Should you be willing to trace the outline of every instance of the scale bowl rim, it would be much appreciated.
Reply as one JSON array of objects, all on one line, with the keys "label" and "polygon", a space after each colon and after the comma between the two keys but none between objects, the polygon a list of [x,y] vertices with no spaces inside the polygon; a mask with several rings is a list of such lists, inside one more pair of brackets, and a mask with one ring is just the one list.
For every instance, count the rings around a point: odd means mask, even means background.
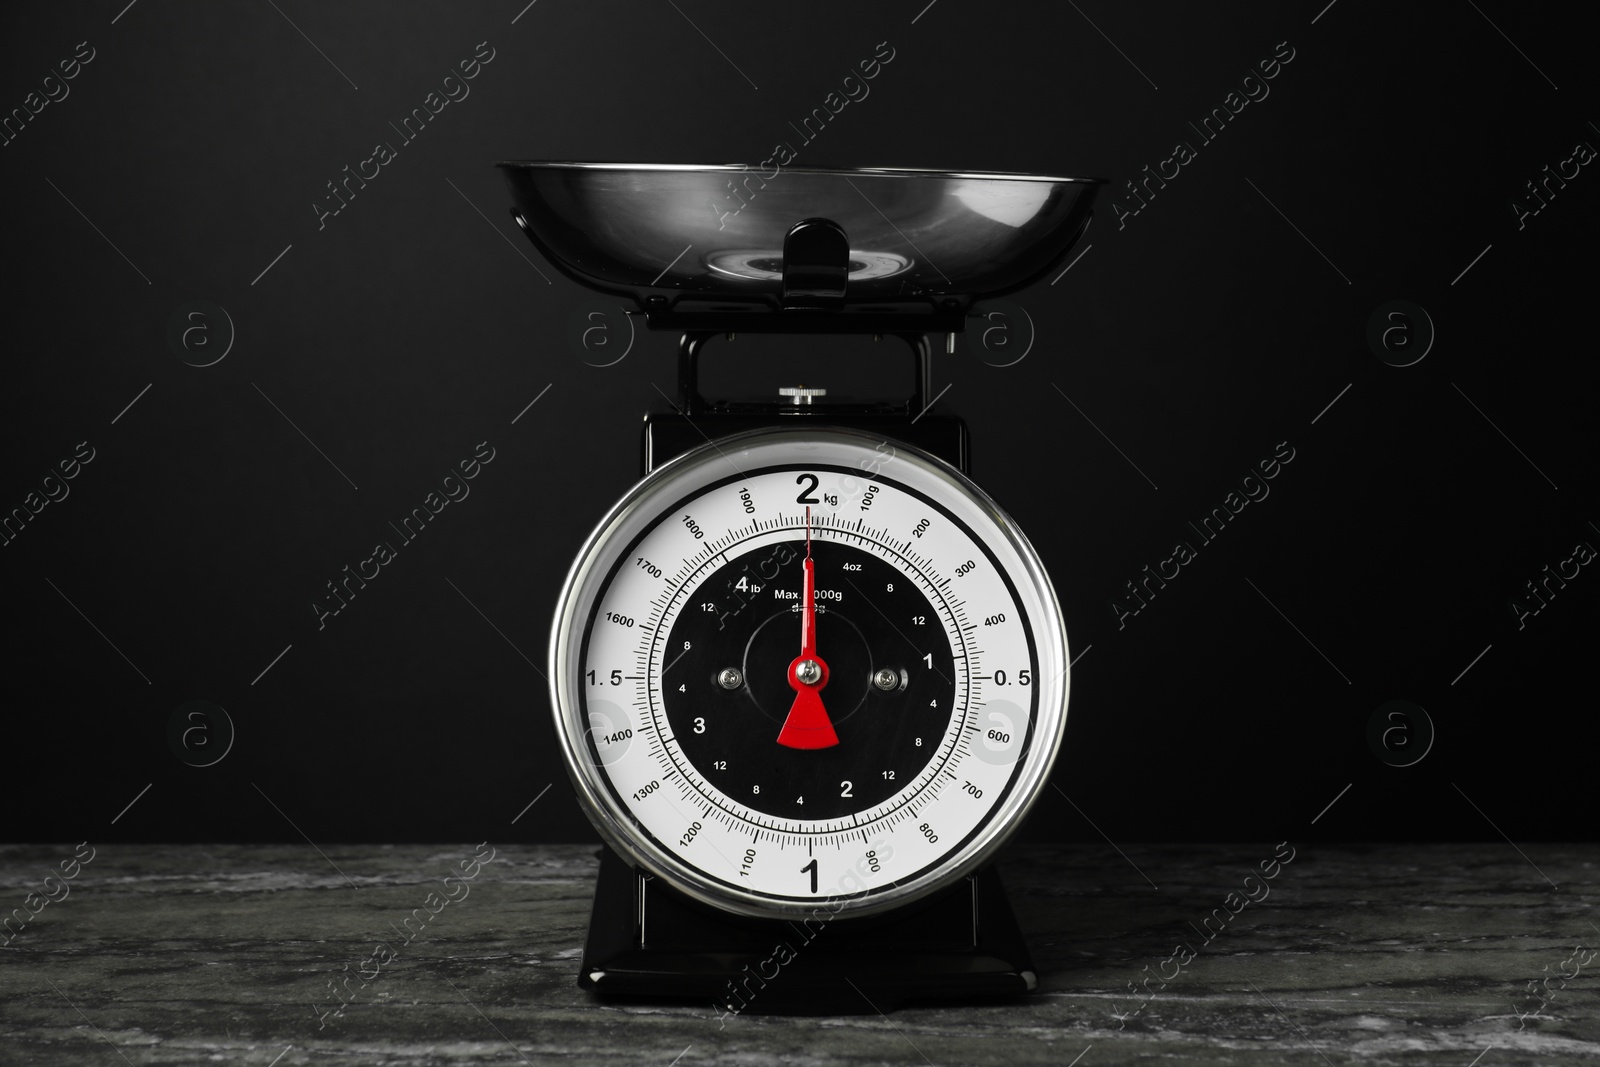
[{"label": "scale bowl rim", "polygon": [[[1094,177],[1075,177],[999,171],[952,171],[933,168],[887,167],[870,167],[850,168],[792,165],[782,167],[782,171],[823,176],[852,176],[1038,182],[1101,185],[1109,184],[1109,179]],[[750,170],[750,164],[703,164],[594,162],[589,161],[521,160],[496,160],[495,166],[510,169],[561,169],[700,173],[740,173]]]}]

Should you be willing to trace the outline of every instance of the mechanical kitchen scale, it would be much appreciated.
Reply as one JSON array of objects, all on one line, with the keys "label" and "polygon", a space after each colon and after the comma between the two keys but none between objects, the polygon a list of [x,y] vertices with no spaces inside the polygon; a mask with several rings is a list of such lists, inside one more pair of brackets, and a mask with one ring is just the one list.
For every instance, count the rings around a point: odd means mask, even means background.
[{"label": "mechanical kitchen scale", "polygon": [[[1039,557],[1004,512],[969,479],[966,425],[930,404],[931,335],[962,332],[975,301],[1020,289],[1058,266],[1087,225],[1098,180],[1003,174],[785,168],[770,175],[743,167],[505,162],[518,224],[553,265],[582,285],[633,303],[651,329],[679,332],[677,404],[645,417],[641,480],[600,522],[569,571],[552,630],[548,670],[558,735],[581,804],[607,844],[578,983],[605,996],[711,1000],[729,1011],[874,1012],[912,1000],[1008,997],[1034,989],[1036,974],[991,860],[1046,786],[1065,728],[1069,657],[1062,613]],[[709,338],[755,332],[895,337],[909,344],[915,375],[910,399],[831,404],[822,389],[789,387],[778,401],[707,401],[698,388],[698,357]]]}]

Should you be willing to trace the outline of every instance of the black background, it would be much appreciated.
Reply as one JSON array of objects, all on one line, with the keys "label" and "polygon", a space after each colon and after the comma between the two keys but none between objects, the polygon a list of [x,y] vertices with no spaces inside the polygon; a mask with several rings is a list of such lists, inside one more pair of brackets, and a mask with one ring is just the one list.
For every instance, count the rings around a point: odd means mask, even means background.
[{"label": "black background", "polygon": [[[884,40],[896,57],[796,160],[811,165],[1008,170],[1111,178],[1082,258],[1062,279],[1017,294],[1038,334],[1024,361],[992,367],[966,339],[933,373],[975,438],[975,475],[1035,541],[1063,600],[1076,655],[1066,748],[1048,789],[1027,833],[1062,840],[1245,839],[1326,810],[1313,831],[1331,838],[1557,838],[1593,835],[1586,771],[1597,735],[1592,668],[1599,580],[1586,569],[1520,629],[1508,601],[1581,540],[1600,546],[1594,465],[1593,255],[1598,178],[1586,167],[1520,230],[1510,200],[1581,140],[1597,144],[1593,48],[1574,8],[1360,3],[1184,5],[897,3],[778,5],[549,0],[459,4],[184,4],[115,0],[8,14],[0,104],[8,113],[85,39],[96,56],[1,152],[8,350],[0,505],[8,513],[85,439],[97,456],[0,554],[5,610],[6,837],[22,840],[590,840],[561,766],[541,672],[559,582],[587,531],[636,478],[639,416],[672,381],[673,337],[644,334],[616,366],[588,366],[566,336],[592,297],[545,265],[512,225],[497,158],[756,163]],[[1283,440],[1296,450],[1271,489],[1122,629],[1108,603]],[[496,459],[397,561],[320,631],[309,603],[485,440]],[[1295,58],[1196,160],[1119,230],[1109,202],[1284,40]],[[325,229],[311,205],[484,40],[496,57]],[[882,368],[824,362],[809,346],[742,338],[707,370],[712,382],[817,380],[871,391]],[[238,738],[216,766],[188,767],[168,748],[168,717],[193,698],[226,707]],[[1367,746],[1368,716],[1391,698],[1424,706],[1438,734],[1421,763],[1389,767]],[[1438,337],[1420,364],[1389,367],[1366,344],[1368,317],[1395,298],[1425,307]],[[169,320],[197,299],[226,307],[238,336],[221,363],[194,368],[167,344]]]}]

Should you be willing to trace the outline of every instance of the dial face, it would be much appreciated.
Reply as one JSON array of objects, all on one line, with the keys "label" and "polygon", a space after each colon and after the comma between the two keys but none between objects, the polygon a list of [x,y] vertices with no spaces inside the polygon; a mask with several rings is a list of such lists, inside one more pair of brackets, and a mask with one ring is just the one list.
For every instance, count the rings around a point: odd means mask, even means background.
[{"label": "dial face", "polygon": [[762,431],[721,440],[662,468],[639,485],[598,529],[570,575],[551,644],[552,688],[568,763],[597,827],[625,855],[696,897],[748,915],[796,914],[824,903],[865,915],[948,884],[985,859],[1018,822],[1044,782],[1064,726],[1067,658],[1059,609],[1034,553],[993,504],[953,469],[907,446],[846,431]]}]

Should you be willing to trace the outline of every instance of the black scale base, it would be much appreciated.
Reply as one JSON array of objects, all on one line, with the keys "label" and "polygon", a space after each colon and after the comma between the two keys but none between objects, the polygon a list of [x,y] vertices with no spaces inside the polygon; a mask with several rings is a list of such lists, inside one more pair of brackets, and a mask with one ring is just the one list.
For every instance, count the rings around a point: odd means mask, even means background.
[{"label": "black scale base", "polygon": [[608,849],[604,851],[578,985],[609,999],[684,1000],[712,1004],[727,1012],[802,1014],[849,1014],[887,1012],[908,1002],[995,999],[1019,997],[1037,986],[1032,963],[997,873],[990,867],[927,899],[882,917],[835,919],[823,903],[809,916],[788,920],[749,919],[713,911],[630,867]]}]

